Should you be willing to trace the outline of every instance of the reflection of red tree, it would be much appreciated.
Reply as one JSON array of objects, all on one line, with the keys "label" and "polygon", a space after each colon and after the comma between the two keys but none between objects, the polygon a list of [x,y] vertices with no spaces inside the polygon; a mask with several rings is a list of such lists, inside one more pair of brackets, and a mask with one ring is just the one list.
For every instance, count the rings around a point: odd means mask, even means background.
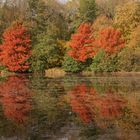
[{"label": "reflection of red tree", "polygon": [[6,117],[18,123],[23,123],[27,120],[27,116],[29,112],[31,109],[31,101],[30,103],[31,94],[29,90],[26,85],[26,79],[22,77],[14,76],[10,76],[12,77],[9,77],[7,81],[6,81],[2,84],[0,86],[1,102],[3,106],[4,113]]},{"label": "reflection of red tree", "polygon": [[70,94],[71,98],[71,102],[72,110],[80,115],[80,117],[82,120],[83,121],[86,123],[87,123],[91,122],[92,118],[92,116],[90,112],[90,106],[89,108],[88,104],[85,99],[86,99],[86,96],[87,98],[89,94],[89,97],[91,93],[94,97],[95,91],[91,88],[86,87],[86,85],[84,84],[81,85],[79,85],[74,88],[75,89],[71,91]]},{"label": "reflection of red tree", "polygon": [[103,95],[98,94],[94,89],[95,88],[88,87],[84,84],[83,84],[76,86],[70,93],[71,100],[70,102],[73,111],[80,115],[80,118],[86,123],[88,123],[95,119],[106,120],[111,120],[121,116],[123,107],[124,107],[125,103],[125,102],[118,94],[114,94],[113,92],[109,90]]}]

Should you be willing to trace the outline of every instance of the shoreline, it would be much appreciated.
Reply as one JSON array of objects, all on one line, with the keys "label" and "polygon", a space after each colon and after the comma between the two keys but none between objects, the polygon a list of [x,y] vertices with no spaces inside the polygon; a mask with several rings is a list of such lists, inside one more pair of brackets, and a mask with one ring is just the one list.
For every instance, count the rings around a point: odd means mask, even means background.
[{"label": "shoreline", "polygon": [[[98,76],[102,77],[106,76],[104,77],[112,77],[110,76],[117,77],[140,77],[140,72],[124,72],[126,71],[122,72],[97,72],[85,71],[76,73],[66,72],[62,69],[60,68],[52,68],[54,69],[49,69],[45,71],[45,74],[42,74],[46,77],[50,77],[54,78],[68,76],[68,75],[72,75],[87,76],[93,76],[98,77]],[[19,75],[22,73],[16,73],[5,71],[7,72],[3,71],[0,71],[0,77],[6,77],[12,75]],[[29,73],[34,75],[36,73]],[[26,74],[30,74],[28,73],[23,73]]]}]

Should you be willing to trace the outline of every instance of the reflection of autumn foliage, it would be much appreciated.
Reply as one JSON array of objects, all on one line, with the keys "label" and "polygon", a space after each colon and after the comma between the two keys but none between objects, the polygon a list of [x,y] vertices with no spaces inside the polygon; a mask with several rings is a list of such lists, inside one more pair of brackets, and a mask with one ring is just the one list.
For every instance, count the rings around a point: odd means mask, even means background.
[{"label": "reflection of autumn foliage", "polygon": [[12,77],[9,77],[7,81],[6,81],[2,84],[0,86],[1,104],[2,103],[5,116],[10,119],[18,123],[23,123],[27,120],[27,116],[29,112],[31,109],[31,104],[30,100],[31,94],[29,90],[26,85],[26,79],[22,77],[14,76],[10,76]]},{"label": "reflection of autumn foliage", "polygon": [[71,102],[72,110],[80,115],[80,117],[82,120],[83,121],[86,123],[87,123],[91,122],[92,118],[92,115],[91,115],[89,106],[87,106],[86,98],[84,97],[88,97],[88,94],[93,94],[94,97],[94,91],[93,89],[89,89],[85,86],[87,85],[82,84],[84,85],[79,85],[74,88],[75,89],[70,92],[70,96],[72,97]]},{"label": "reflection of autumn foliage", "polygon": [[70,93],[71,100],[70,102],[73,111],[80,115],[80,118],[86,123],[88,123],[92,121],[93,120],[98,120],[96,119],[103,120],[111,120],[121,116],[122,114],[122,110],[125,104],[125,102],[118,94],[114,94],[113,92],[109,90],[103,95],[98,94],[94,89],[95,88],[88,87],[84,84],[83,84],[76,86]]}]

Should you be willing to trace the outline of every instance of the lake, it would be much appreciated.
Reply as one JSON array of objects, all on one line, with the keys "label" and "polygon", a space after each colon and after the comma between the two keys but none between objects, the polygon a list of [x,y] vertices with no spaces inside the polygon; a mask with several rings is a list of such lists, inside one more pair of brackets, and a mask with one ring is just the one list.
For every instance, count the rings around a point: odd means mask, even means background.
[{"label": "lake", "polygon": [[8,77],[0,79],[0,140],[140,140],[140,77],[108,77],[104,76],[92,77],[86,77],[79,75],[71,75],[60,78],[53,79],[38,75],[13,75]]}]

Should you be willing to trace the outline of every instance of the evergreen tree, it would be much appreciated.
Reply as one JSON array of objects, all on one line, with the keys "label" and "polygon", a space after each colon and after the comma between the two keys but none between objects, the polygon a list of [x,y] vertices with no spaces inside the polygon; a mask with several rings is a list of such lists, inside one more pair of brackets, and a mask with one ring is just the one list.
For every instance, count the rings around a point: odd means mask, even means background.
[{"label": "evergreen tree", "polygon": [[80,0],[80,16],[82,21],[87,22],[92,22],[96,17],[96,10],[97,12],[95,0]]}]

